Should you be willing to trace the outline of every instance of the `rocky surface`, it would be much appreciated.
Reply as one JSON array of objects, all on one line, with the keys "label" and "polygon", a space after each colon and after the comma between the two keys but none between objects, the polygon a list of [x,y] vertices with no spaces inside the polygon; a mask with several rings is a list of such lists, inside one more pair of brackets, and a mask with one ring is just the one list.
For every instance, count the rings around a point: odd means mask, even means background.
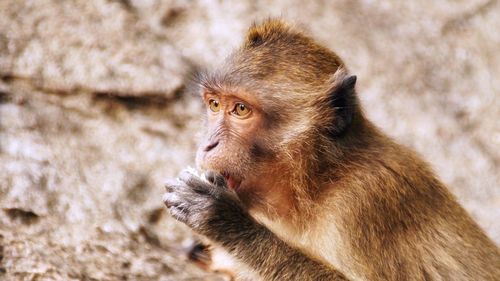
[{"label": "rocky surface", "polygon": [[28,78],[39,87],[52,91],[66,92],[81,89],[98,92],[132,95],[142,95],[146,94],[165,95],[172,94],[183,85],[183,78],[189,68],[189,63],[161,36],[153,33],[131,12],[125,1],[87,1],[83,0],[73,1],[44,0],[38,1],[24,1],[9,0],[0,2],[0,10],[2,14],[0,18],[0,75]]},{"label": "rocky surface", "polygon": [[187,89],[192,71],[218,62],[241,42],[243,32],[252,21],[278,15],[292,21],[338,52],[359,80],[358,91],[368,115],[391,136],[422,154],[472,215],[496,242],[500,244],[500,122],[500,33],[500,3],[494,0],[484,1],[413,2],[409,1],[242,1],[112,0],[32,1],[5,0],[0,2],[0,177],[0,280],[217,280],[221,277],[206,274],[185,261],[183,250],[193,238],[189,230],[168,216],[161,204],[162,182],[193,162],[201,105]]}]

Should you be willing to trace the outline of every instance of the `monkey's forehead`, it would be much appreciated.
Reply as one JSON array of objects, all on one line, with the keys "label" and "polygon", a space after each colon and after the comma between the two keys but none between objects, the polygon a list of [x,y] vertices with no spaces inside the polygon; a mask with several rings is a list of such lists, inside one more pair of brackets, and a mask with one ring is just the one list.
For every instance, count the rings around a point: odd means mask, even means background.
[{"label": "monkey's forehead", "polygon": [[241,94],[254,96],[255,99],[265,98],[266,100],[273,99],[290,102],[296,99],[309,98],[313,98],[325,94],[331,86],[331,77],[334,75],[327,74],[317,75],[302,73],[285,68],[281,70],[273,71],[265,71],[259,72],[259,68],[245,67],[223,67],[213,71],[205,72],[198,76],[198,81],[201,88],[201,92],[209,92],[221,95],[236,95]]},{"label": "monkey's forehead", "polygon": [[239,72],[214,71],[205,74],[199,81],[201,88],[201,92],[208,92],[220,95],[251,96],[256,99],[264,98],[268,99],[277,96],[284,98],[291,96],[298,93],[298,92],[291,89],[299,86],[295,82],[277,77],[265,77],[251,75],[246,72],[240,71]]}]

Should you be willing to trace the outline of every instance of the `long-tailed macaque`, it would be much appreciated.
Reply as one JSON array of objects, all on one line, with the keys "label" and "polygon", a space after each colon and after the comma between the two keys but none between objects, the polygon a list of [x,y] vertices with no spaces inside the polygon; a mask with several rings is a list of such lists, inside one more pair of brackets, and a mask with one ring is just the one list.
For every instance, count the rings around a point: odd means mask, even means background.
[{"label": "long-tailed macaque", "polygon": [[279,20],[268,20],[250,28],[243,46],[230,55],[226,61],[215,70],[200,76],[200,92],[207,109],[207,132],[197,154],[197,167],[205,172],[206,180],[189,171],[181,172],[179,179],[167,182],[164,200],[171,214],[227,252],[243,268],[263,280],[500,280],[500,255],[498,247],[484,233],[422,160],[414,152],[396,143],[374,126],[364,115],[355,92],[356,76],[351,75],[339,57],[307,36]]}]

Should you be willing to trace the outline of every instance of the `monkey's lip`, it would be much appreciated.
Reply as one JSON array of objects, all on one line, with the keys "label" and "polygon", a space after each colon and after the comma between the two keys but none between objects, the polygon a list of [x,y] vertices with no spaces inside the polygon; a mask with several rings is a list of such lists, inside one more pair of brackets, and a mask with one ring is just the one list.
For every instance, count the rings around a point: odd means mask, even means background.
[{"label": "monkey's lip", "polygon": [[228,187],[234,190],[238,190],[239,187],[241,183],[241,179],[239,179],[233,175],[227,172],[223,172],[221,173],[225,179],[227,183]]}]

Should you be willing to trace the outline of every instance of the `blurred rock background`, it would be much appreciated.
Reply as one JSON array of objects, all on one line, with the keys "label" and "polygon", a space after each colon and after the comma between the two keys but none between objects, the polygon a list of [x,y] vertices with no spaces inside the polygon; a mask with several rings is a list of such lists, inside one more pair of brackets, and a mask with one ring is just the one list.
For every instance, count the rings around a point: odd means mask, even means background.
[{"label": "blurred rock background", "polygon": [[292,21],[339,54],[358,77],[358,91],[368,116],[390,135],[423,155],[470,213],[496,242],[500,244],[500,2],[495,0],[447,1],[384,1],[362,0],[317,1],[115,0],[0,0],[0,280],[218,280],[217,276],[207,274],[186,262],[182,252],[192,239],[190,231],[169,217],[161,203],[163,179],[174,176],[185,166],[192,164],[202,109],[198,100],[186,90],[192,72],[220,61],[241,42],[244,31],[253,21],[272,16],[281,16]]}]

